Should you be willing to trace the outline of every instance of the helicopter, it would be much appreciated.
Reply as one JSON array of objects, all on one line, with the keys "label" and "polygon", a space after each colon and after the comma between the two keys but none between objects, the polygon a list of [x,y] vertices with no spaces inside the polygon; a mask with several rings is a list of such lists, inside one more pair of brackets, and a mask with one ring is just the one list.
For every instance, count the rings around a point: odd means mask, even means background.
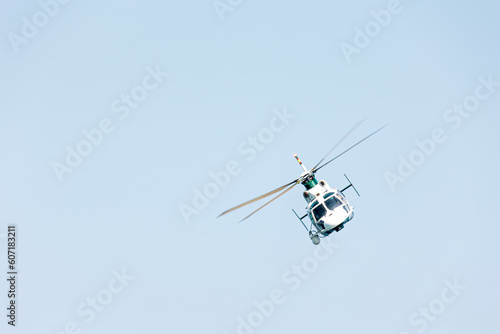
[{"label": "helicopter", "polygon": [[[231,208],[221,213],[218,217],[275,194],[277,195],[260,207],[241,220],[240,222],[244,221],[254,214],[292,189],[298,184],[302,184],[305,188],[303,196],[307,203],[305,215],[299,216],[292,208],[292,210],[308,232],[310,238],[314,245],[319,245],[320,239],[328,236],[334,232],[338,232],[343,229],[345,224],[353,219],[354,213],[354,207],[350,204],[343,192],[352,187],[359,197],[359,193],[346,175],[344,175],[349,183],[349,185],[340,190],[331,186],[324,180],[317,180],[315,175],[317,171],[335,160],[384,128],[387,124],[376,130],[333,158],[323,164],[323,161],[365,120],[362,120],[352,127],[329,152],[311,169],[307,169],[298,156],[294,154],[295,158],[303,170],[302,174],[294,180],[284,185],[262,195]],[[303,220],[308,217],[311,223],[309,229],[306,225]]]}]

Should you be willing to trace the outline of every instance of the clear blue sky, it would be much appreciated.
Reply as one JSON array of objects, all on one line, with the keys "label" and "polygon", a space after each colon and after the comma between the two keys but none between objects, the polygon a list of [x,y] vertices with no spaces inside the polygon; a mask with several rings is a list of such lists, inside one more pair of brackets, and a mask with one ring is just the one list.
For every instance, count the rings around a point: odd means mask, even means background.
[{"label": "clear blue sky", "polygon": [[[498,200],[500,82],[499,5],[497,1],[466,2],[446,1],[312,1],[308,2],[231,0],[207,1],[33,1],[5,2],[2,11],[0,149],[3,159],[0,181],[0,245],[5,255],[7,225],[18,225],[17,330],[7,324],[7,281],[0,285],[3,332],[20,333],[247,333],[498,333],[499,224],[493,206]],[[293,157],[294,152],[311,168],[358,120],[367,119],[339,148],[337,153],[387,122],[387,128],[317,174],[337,188],[345,187],[344,172],[354,182],[362,197],[349,190],[346,194],[356,210],[353,222],[315,248],[291,210],[303,213],[306,204],[299,186],[242,224],[236,223],[258,205],[215,219],[223,210],[295,179],[302,171]],[[220,175],[219,185],[212,184],[214,175]]]}]

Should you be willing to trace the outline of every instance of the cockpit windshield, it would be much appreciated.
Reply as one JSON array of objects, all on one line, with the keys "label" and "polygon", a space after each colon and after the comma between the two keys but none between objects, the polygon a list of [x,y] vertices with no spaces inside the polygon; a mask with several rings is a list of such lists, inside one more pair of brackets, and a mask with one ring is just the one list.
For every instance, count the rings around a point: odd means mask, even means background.
[{"label": "cockpit windshield", "polygon": [[325,204],[328,209],[333,210],[337,207],[341,205],[342,205],[341,201],[334,196],[332,196],[325,200]]},{"label": "cockpit windshield", "polygon": [[314,217],[316,221],[319,221],[322,217],[326,215],[327,211],[323,204],[318,204],[317,206],[313,208],[312,212]]}]

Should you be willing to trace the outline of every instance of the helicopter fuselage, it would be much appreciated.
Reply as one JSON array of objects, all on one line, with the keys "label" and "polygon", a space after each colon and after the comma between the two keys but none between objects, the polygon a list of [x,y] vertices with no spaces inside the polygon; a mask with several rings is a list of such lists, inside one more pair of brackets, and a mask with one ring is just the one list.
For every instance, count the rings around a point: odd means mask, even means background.
[{"label": "helicopter fuselage", "polygon": [[318,182],[314,177],[303,184],[306,188],[303,195],[308,204],[306,208],[307,214],[313,224],[316,228],[318,232],[324,236],[328,236],[334,231],[338,231],[342,229],[346,223],[352,219],[354,214],[354,209],[349,203],[343,193],[336,188],[330,187],[326,181],[322,180]]}]

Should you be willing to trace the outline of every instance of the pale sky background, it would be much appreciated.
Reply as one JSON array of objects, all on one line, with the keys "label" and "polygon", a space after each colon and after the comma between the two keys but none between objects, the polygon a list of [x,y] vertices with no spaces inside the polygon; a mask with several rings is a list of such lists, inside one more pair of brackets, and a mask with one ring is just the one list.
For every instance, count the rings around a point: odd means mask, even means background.
[{"label": "pale sky background", "polygon": [[[474,94],[481,77],[500,83],[499,1],[476,2],[401,0],[398,14],[348,63],[341,50],[340,43],[354,44],[355,30],[374,20],[370,13],[388,8],[388,1],[242,1],[220,19],[211,1],[73,1],[63,5],[34,36],[15,49],[9,39],[41,10],[40,2],[2,2],[0,150],[3,160],[0,182],[0,244],[5,278],[7,270],[5,233],[8,225],[18,224],[18,328],[7,325],[7,281],[0,285],[2,313],[1,331],[8,333],[296,333],[498,333],[500,229],[494,206],[498,201],[500,85],[455,129],[442,118],[448,108]],[[296,290],[290,282],[293,265],[314,265],[316,249],[291,210],[305,213],[301,185],[245,222],[236,223],[259,205],[248,207],[216,220],[216,216],[226,209],[295,179],[302,171],[292,156],[296,152],[307,167],[312,167],[356,122],[366,120],[341,146],[336,154],[387,122],[389,127],[316,174],[338,188],[346,187],[345,172],[362,195],[358,198],[351,189],[346,193],[355,210],[354,220],[322,243],[334,242],[338,247],[315,267]],[[65,163],[67,145],[74,149],[85,138],[81,131],[95,129],[103,119],[111,119],[114,129],[61,183],[51,167],[54,162]],[[408,158],[417,147],[414,141],[429,138],[435,128],[441,128],[448,139],[392,191],[383,174],[398,171],[399,155]],[[230,161],[237,161],[242,170],[198,213],[185,220],[179,208],[192,203],[195,192],[211,181],[210,173],[222,171]],[[124,120],[111,110],[113,102],[142,83],[149,70],[157,68],[170,74]],[[237,147],[269,126],[277,108],[295,116],[250,162]],[[246,321],[258,310],[253,302],[269,299],[273,290],[281,291],[284,301],[256,328],[241,330],[239,316]],[[76,309],[95,297],[107,303],[91,320]],[[451,303],[440,302],[447,280],[466,287]],[[111,294],[108,283],[117,288],[114,270],[133,277],[117,294]],[[441,313],[427,322],[418,312],[431,306]]]}]

